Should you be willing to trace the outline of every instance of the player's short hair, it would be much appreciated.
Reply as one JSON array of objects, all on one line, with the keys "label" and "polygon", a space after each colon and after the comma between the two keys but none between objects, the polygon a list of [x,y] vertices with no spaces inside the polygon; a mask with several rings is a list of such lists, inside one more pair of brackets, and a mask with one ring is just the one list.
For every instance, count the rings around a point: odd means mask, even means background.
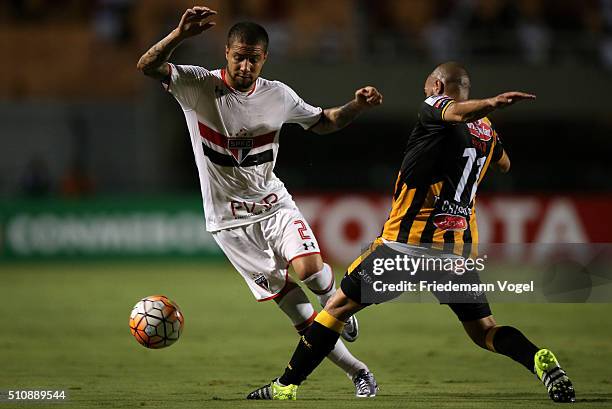
[{"label": "player's short hair", "polygon": [[233,25],[228,32],[227,41],[227,45],[230,46],[234,41],[239,41],[249,45],[262,45],[265,52],[267,52],[269,41],[268,33],[266,31],[262,26],[256,23],[247,21],[245,22],[239,22]]}]

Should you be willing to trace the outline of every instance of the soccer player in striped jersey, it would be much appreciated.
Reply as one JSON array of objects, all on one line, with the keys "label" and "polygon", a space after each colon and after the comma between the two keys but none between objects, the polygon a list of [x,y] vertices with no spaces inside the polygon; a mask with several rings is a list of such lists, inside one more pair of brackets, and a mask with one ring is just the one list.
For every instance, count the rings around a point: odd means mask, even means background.
[{"label": "soccer player in striped jersey", "polygon": [[[316,312],[303,291],[286,273],[291,264],[298,277],[317,297],[323,307],[336,290],[333,272],[322,260],[316,238],[285,187],[273,172],[278,151],[280,130],[284,123],[296,123],[316,133],[327,134],[347,126],[361,113],[382,103],[382,96],[374,87],[368,86],[358,89],[353,99],[343,106],[325,109],[307,104],[289,87],[281,82],[261,78],[260,74],[267,57],[268,36],[264,28],[252,22],[237,23],[229,30],[226,46],[226,68],[213,70],[191,65],[175,65],[168,62],[172,51],[185,39],[198,35],[214,26],[210,18],[217,13],[209,8],[197,6],[185,11],[177,28],[146,52],[138,63],[138,68],[145,74],[161,81],[183,109],[190,135],[190,140],[199,174],[207,229],[243,278],[258,301],[274,299],[279,307],[290,319],[299,333],[303,333],[313,322]],[[352,355],[341,341],[337,340],[328,355],[329,359],[342,369],[354,383],[357,397],[377,385],[367,366]],[[347,316],[347,328],[342,335],[346,341],[354,341],[358,335],[356,318]]]},{"label": "soccer player in striped jersey", "polygon": [[[272,382],[248,395],[247,399],[295,399],[297,388],[316,367],[334,344],[342,330],[344,319],[371,304],[362,297],[362,290],[367,290],[373,260],[393,258],[394,254],[431,255],[437,249],[459,257],[472,255],[478,239],[474,202],[478,185],[491,165],[506,173],[510,167],[510,161],[492,124],[486,116],[492,111],[509,106],[519,101],[536,99],[534,95],[518,92],[506,92],[495,97],[479,100],[469,99],[470,79],[464,67],[453,61],[439,65],[427,78],[424,87],[426,99],[421,105],[416,125],[408,139],[404,158],[394,189],[392,208],[381,235],[349,268],[338,290],[300,341],[283,375]],[[445,294],[433,293],[441,302],[447,304],[457,316],[470,338],[480,347],[512,358],[538,377],[545,385],[551,399],[556,402],[573,402],[575,398],[573,386],[551,351],[536,346],[517,329],[510,326],[499,326],[493,317],[485,293],[470,294],[466,302],[442,300]]]}]

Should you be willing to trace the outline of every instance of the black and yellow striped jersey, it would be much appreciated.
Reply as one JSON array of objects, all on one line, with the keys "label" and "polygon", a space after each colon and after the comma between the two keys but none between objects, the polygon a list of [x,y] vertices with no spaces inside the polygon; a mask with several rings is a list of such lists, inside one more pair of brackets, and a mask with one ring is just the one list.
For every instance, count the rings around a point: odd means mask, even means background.
[{"label": "black and yellow striped jersey", "polygon": [[445,110],[455,101],[451,98],[445,95],[428,97],[421,105],[417,123],[408,139],[405,154],[395,186],[391,211],[380,236],[387,240],[420,245],[433,243],[433,247],[451,247],[455,253],[469,255],[472,251],[471,246],[463,246],[464,243],[478,243],[478,235],[475,208],[475,197],[478,185],[482,180],[491,161],[497,162],[503,154],[501,142],[491,123],[486,117],[470,123],[450,123],[442,120]]}]

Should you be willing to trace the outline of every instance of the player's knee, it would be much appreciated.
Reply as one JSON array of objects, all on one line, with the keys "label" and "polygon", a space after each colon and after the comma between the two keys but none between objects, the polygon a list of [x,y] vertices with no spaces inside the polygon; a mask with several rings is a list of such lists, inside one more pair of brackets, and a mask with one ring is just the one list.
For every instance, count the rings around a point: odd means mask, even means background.
[{"label": "player's knee", "polygon": [[304,280],[323,269],[323,262],[322,257],[318,254],[313,254],[307,256],[298,258],[292,261],[291,263],[296,273],[300,280]]}]

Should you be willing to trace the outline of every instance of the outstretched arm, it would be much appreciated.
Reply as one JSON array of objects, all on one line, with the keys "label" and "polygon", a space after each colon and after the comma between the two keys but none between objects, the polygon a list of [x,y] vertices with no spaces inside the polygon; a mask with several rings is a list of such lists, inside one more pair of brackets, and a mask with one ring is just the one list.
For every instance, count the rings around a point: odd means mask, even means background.
[{"label": "outstretched arm", "polygon": [[159,80],[166,78],[170,75],[170,70],[167,63],[173,51],[184,39],[198,35],[204,31],[214,26],[216,22],[204,21],[209,17],[216,14],[216,11],[200,6],[196,6],[186,10],[182,16],[178,26],[173,31],[143,54],[137,65],[137,69],[141,71],[146,75]]},{"label": "outstretched arm", "polygon": [[355,91],[355,98],[351,101],[344,105],[339,107],[325,109],[322,114],[321,120],[310,130],[318,134],[327,134],[341,129],[345,127],[353,121],[363,112],[371,108],[382,104],[383,98],[377,89],[371,86],[366,86]]},{"label": "outstretched arm", "polygon": [[519,101],[526,100],[532,100],[537,99],[535,95],[519,92],[507,92],[491,98],[476,100],[469,100],[461,102],[455,102],[448,106],[444,114],[442,120],[450,122],[470,122],[475,121],[484,117],[492,111],[509,106]]}]

